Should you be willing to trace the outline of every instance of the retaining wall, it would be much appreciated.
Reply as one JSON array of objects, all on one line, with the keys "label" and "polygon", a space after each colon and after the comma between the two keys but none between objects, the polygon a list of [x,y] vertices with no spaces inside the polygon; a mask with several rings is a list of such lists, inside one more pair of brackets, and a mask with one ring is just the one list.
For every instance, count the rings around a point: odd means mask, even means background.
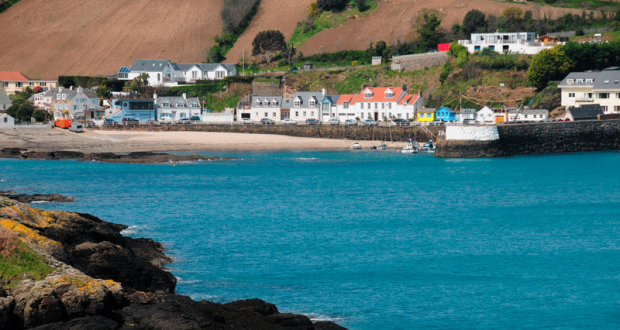
[{"label": "retaining wall", "polygon": [[412,71],[421,70],[427,67],[431,67],[444,64],[448,58],[447,52],[436,52],[434,53],[430,53],[396,56],[392,58],[392,62],[391,66],[392,70],[395,70],[401,72],[408,72]]},{"label": "retaining wall", "polygon": [[589,121],[544,123],[513,125],[500,125],[496,126],[500,139],[483,141],[477,140],[457,140],[439,139],[435,157],[450,158],[472,158],[495,157],[576,152],[620,150],[620,120],[609,120],[605,121]]},{"label": "retaining wall", "polygon": [[[325,125],[311,126],[296,126],[292,125],[288,126],[270,125],[221,125],[199,124],[197,125],[161,125],[127,126],[106,126],[94,128],[102,130],[163,132],[168,131],[222,132],[260,134],[272,134],[302,137],[359,140],[393,141],[400,142],[408,142],[410,138],[415,141],[428,141],[429,137],[419,127],[396,127],[360,126],[329,126]],[[428,128],[433,134],[438,135],[439,127],[430,127]]]}]

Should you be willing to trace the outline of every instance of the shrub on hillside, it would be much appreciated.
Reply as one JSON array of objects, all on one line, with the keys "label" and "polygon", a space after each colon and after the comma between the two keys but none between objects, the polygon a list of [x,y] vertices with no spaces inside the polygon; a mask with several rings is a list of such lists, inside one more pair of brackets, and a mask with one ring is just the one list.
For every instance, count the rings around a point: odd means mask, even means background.
[{"label": "shrub on hillside", "polygon": [[18,248],[18,241],[16,237],[14,232],[0,226],[0,256],[6,259],[10,256],[14,254],[14,253]]},{"label": "shrub on hillside", "polygon": [[348,4],[349,0],[318,0],[317,3],[318,7],[323,10],[328,11],[341,11],[345,9]]}]

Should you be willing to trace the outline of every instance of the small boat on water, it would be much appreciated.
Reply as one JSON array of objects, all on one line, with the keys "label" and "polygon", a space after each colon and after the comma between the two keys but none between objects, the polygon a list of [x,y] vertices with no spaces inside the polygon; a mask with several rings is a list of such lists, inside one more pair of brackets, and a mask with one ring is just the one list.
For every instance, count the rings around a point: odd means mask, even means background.
[{"label": "small boat on water", "polygon": [[352,150],[358,150],[362,149],[362,147],[359,143],[355,143],[349,148]]},{"label": "small boat on water", "polygon": [[436,144],[431,140],[428,141],[428,142],[424,144],[420,151],[423,152],[430,153],[434,153],[436,148]]},{"label": "small boat on water", "polygon": [[401,153],[406,154],[418,153],[418,151],[417,144],[413,144],[415,143],[410,139],[406,146],[402,149]]},{"label": "small boat on water", "polygon": [[387,150],[388,148],[387,144],[383,142],[381,142],[381,144],[376,148],[379,150]]}]

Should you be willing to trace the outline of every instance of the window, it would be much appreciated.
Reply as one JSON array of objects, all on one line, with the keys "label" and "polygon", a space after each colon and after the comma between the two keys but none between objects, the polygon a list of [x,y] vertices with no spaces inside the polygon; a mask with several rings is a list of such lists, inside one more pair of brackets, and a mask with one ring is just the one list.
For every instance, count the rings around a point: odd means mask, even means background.
[{"label": "window", "polygon": [[275,101],[270,102],[272,103],[272,106],[277,106],[278,104],[278,102],[274,100]]},{"label": "window", "polygon": [[567,82],[569,84],[573,84],[574,82],[574,80],[572,79],[568,79]]},{"label": "window", "polygon": [[568,97],[571,98],[575,98],[575,93],[568,93]]},{"label": "window", "polygon": [[616,98],[619,99],[620,99],[620,93],[616,93]]},{"label": "window", "polygon": [[614,106],[614,112],[618,113],[620,110],[620,106]]},{"label": "window", "polygon": [[378,109],[378,103],[375,103],[375,109]]},{"label": "window", "polygon": [[385,109],[385,103],[382,103],[382,105],[381,109]]},{"label": "window", "polygon": [[66,96],[68,96],[66,94],[62,94],[62,100],[66,100]]},{"label": "window", "polygon": [[348,102],[344,102],[343,104],[343,108],[346,109],[350,108],[349,107],[349,103]]},{"label": "window", "polygon": [[363,111],[364,107],[364,103],[360,103],[360,109],[362,109]]},{"label": "window", "polygon": [[306,111],[303,111],[303,115],[305,118],[306,114]]},{"label": "window", "polygon": [[598,98],[601,99],[609,99],[610,94],[608,93],[598,93]]},{"label": "window", "polygon": [[266,111],[264,114],[265,119],[267,116],[268,118],[268,114]]},{"label": "window", "polygon": [[4,88],[8,88],[8,82],[3,82],[3,86]]},{"label": "window", "polygon": [[258,112],[254,113],[256,114],[256,117],[258,117]]},{"label": "window", "polygon": [[216,79],[222,79],[224,78],[226,74],[225,75],[225,71],[218,71],[214,72],[216,73]]},{"label": "window", "polygon": [[311,111],[311,116],[314,116],[314,111]]},{"label": "window", "polygon": [[268,105],[269,107],[269,101],[265,100],[264,102],[263,100],[263,106],[267,107]]},{"label": "window", "polygon": [[601,107],[603,111],[603,112],[607,113],[608,111],[608,106],[601,106]]},{"label": "window", "polygon": [[257,107],[261,105],[261,101],[257,99],[255,102],[255,104]]},{"label": "window", "polygon": [[593,83],[593,79],[586,79],[586,84],[592,84]]},{"label": "window", "polygon": [[372,93],[368,92],[364,94],[364,97],[367,98],[372,98]]},{"label": "window", "polygon": [[393,98],[395,94],[391,92],[386,92],[385,94],[385,98]]},{"label": "window", "polygon": [[34,82],[29,82],[29,86],[34,86]]},{"label": "window", "polygon": [[61,98],[61,94],[57,94],[57,99],[60,100]]},{"label": "window", "polygon": [[300,100],[296,99],[298,100],[295,100],[294,105],[295,107],[299,107],[301,103]]},{"label": "window", "polygon": [[273,112],[272,114],[272,118],[273,116],[275,119],[276,115],[276,112]]},{"label": "window", "polygon": [[157,76],[157,81],[161,81],[161,74],[158,73]]},{"label": "window", "polygon": [[16,85],[16,87],[21,88],[19,87],[23,87],[23,86],[22,82],[17,82]]},{"label": "window", "polygon": [[5,124],[6,123],[8,122],[8,118],[5,117],[4,120]]},{"label": "window", "polygon": [[315,106],[315,100],[313,99],[312,98],[309,102],[309,106],[311,107]]},{"label": "window", "polygon": [[392,104],[390,103],[388,103],[388,109],[392,109]]},{"label": "window", "polygon": [[192,71],[192,78],[195,79],[198,77],[198,72],[196,71]]},{"label": "window", "polygon": [[295,113],[296,118],[297,117],[299,117],[299,113],[297,110]]},{"label": "window", "polygon": [[186,116],[187,114],[183,112],[181,113],[180,114],[180,118],[186,118]]}]

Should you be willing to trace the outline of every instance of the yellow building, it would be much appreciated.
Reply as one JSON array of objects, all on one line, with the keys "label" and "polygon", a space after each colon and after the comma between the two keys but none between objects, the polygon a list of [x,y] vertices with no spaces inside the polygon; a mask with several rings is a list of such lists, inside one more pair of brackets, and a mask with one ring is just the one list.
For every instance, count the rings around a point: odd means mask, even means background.
[{"label": "yellow building", "polygon": [[27,77],[19,72],[0,72],[0,88],[4,89],[9,95],[24,91],[29,87],[33,89],[36,87],[41,87],[45,91],[57,87],[57,78],[52,78],[41,80],[37,80],[31,79]]},{"label": "yellow building", "polygon": [[417,110],[417,121],[422,122],[430,122],[435,120],[435,113],[436,109],[426,108],[422,108]]}]

